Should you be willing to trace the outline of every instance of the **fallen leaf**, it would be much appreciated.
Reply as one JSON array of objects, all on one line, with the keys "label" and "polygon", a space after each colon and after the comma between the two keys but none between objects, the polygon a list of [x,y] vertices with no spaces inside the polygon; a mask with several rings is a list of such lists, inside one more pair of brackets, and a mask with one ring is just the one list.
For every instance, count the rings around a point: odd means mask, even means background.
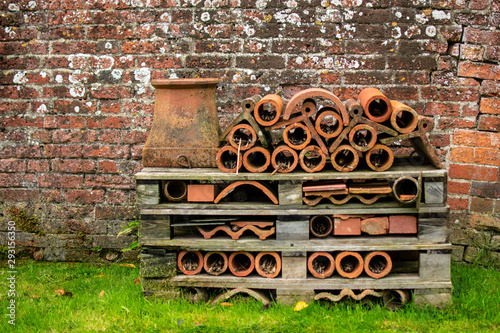
[{"label": "fallen leaf", "polygon": [[32,297],[33,299],[37,299],[41,297],[40,295],[33,295]]},{"label": "fallen leaf", "polygon": [[119,266],[133,268],[137,267],[133,264],[119,264]]},{"label": "fallen leaf", "polygon": [[102,298],[104,296],[105,292],[104,290],[101,290],[100,294],[99,292],[99,297]]},{"label": "fallen leaf", "polygon": [[222,302],[221,304],[220,302],[220,305],[225,306],[233,306],[233,304],[231,303],[226,302]]},{"label": "fallen leaf", "polygon": [[65,293],[64,289],[58,289],[60,290],[55,290],[55,293],[61,296],[65,294]]},{"label": "fallen leaf", "polygon": [[96,276],[93,277],[100,277],[98,278],[104,277],[104,274],[102,273],[100,273]]},{"label": "fallen leaf", "polygon": [[308,304],[302,301],[298,301],[293,310],[296,311],[300,311],[308,307]]},{"label": "fallen leaf", "polygon": [[134,284],[141,284],[141,282],[140,278],[136,278],[134,281]]}]

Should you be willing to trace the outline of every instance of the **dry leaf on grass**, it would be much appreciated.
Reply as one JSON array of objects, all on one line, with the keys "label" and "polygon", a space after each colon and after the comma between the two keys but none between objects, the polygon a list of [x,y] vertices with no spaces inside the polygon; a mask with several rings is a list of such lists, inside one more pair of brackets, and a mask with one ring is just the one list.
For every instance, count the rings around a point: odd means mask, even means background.
[{"label": "dry leaf on grass", "polygon": [[136,278],[134,281],[134,284],[141,284],[141,282],[140,278]]},{"label": "dry leaf on grass", "polygon": [[63,296],[72,297],[72,293],[64,290],[65,289],[58,289],[60,290],[55,290],[55,293],[59,295],[59,296]]},{"label": "dry leaf on grass", "polygon": [[296,311],[300,311],[308,307],[308,304],[302,301],[299,301],[295,306],[293,310]]},{"label": "dry leaf on grass", "polygon": [[233,304],[231,303],[226,302],[222,302],[221,304],[220,302],[220,305],[225,306],[233,306]]},{"label": "dry leaf on grass", "polygon": [[99,297],[102,298],[104,296],[105,292],[104,290],[101,290],[100,294],[99,292]]},{"label": "dry leaf on grass", "polygon": [[37,299],[41,297],[42,296],[38,295],[34,295],[30,298]]},{"label": "dry leaf on grass", "polygon": [[98,278],[104,277],[104,274],[102,273],[100,273],[96,276],[93,277],[100,277]]},{"label": "dry leaf on grass", "polygon": [[133,264],[119,264],[119,266],[133,268],[137,267]]}]

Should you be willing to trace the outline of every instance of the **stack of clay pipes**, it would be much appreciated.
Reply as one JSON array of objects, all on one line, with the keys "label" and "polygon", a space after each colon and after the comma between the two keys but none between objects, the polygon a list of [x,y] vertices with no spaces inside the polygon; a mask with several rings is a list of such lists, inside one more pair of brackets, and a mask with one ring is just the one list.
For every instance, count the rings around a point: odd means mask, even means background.
[{"label": "stack of clay pipes", "polygon": [[219,275],[224,273],[228,269],[234,275],[240,277],[248,276],[255,270],[259,275],[268,278],[274,278],[278,276],[281,270],[281,259],[279,254],[275,252],[259,252],[255,257],[252,253],[245,251],[239,251],[230,253],[229,255],[221,251],[208,252],[204,254],[198,251],[181,251],[177,258],[177,265],[180,271],[186,275],[194,275],[199,274],[202,270],[211,275]]},{"label": "stack of clay pipes", "polygon": [[375,171],[385,171],[393,165],[394,154],[387,145],[397,143],[407,139],[437,167],[442,167],[426,135],[433,127],[432,119],[419,116],[412,108],[400,102],[390,100],[376,88],[366,88],[360,92],[357,100],[351,98],[343,104],[336,95],[322,88],[311,88],[298,92],[286,104],[279,95],[272,94],[262,97],[257,95],[244,99],[241,103],[242,111],[220,136],[220,141],[226,143],[219,151],[216,158],[217,167],[224,172],[235,173],[243,166],[247,171],[257,173],[269,170],[282,173],[291,172],[299,166],[306,172],[317,172],[322,170],[329,160],[335,170],[342,172],[354,171],[362,158],[368,167]]},{"label": "stack of clay pipes", "polygon": [[314,277],[323,279],[331,276],[336,270],[340,276],[347,278],[357,278],[364,272],[370,277],[377,279],[381,278],[389,274],[392,269],[392,259],[386,252],[378,251],[366,253],[363,257],[359,252],[339,252],[334,258],[332,254],[328,252],[314,252],[309,256],[307,264],[308,270]]}]

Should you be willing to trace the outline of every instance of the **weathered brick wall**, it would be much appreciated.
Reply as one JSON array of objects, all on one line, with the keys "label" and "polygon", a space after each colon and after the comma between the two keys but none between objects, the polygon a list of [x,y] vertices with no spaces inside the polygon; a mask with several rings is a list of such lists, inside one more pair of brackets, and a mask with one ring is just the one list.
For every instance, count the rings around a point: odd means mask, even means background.
[{"label": "weathered brick wall", "polygon": [[[125,247],[132,239],[115,237],[121,227],[136,217],[133,175],[141,169],[141,150],[152,122],[154,98],[150,80],[156,78],[219,77],[218,102],[222,128],[236,115],[240,99],[256,93],[277,93],[287,98],[300,89],[313,86],[331,89],[343,100],[355,96],[365,86],[376,86],[389,97],[410,104],[420,113],[434,118],[435,124],[432,139],[440,157],[449,169],[449,204],[452,209],[454,255],[457,260],[473,261],[477,256],[499,248],[500,187],[499,180],[500,153],[499,112],[500,3],[496,0],[287,0],[189,0],[1,0],[0,87],[1,140],[0,153],[0,195],[3,232],[8,219],[16,218],[23,227],[34,232],[18,234],[19,244],[40,260],[85,260],[89,257],[115,259],[118,249]],[[6,234],[1,232],[1,244],[5,244]]]}]

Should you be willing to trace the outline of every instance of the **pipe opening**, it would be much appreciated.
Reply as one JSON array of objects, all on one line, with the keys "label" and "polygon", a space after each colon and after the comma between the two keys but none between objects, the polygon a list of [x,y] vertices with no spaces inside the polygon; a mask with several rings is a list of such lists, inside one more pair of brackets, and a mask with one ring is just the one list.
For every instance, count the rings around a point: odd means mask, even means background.
[{"label": "pipe opening", "polygon": [[384,304],[387,309],[392,310],[396,310],[400,309],[407,303],[408,303],[410,297],[407,291],[401,290],[387,290],[384,294],[382,299]]},{"label": "pipe opening", "polygon": [[273,120],[276,118],[277,114],[276,106],[274,104],[270,103],[264,103],[259,106],[258,111],[259,116],[263,121],[268,122]]},{"label": "pipe opening", "polygon": [[355,156],[353,152],[351,150],[347,149],[342,149],[335,155],[334,159],[336,164],[343,168],[348,166],[352,166],[352,165],[355,160]]},{"label": "pipe opening", "polygon": [[330,114],[328,114],[323,117],[322,117],[320,121],[320,126],[319,124],[321,131],[322,131],[327,134],[332,134],[338,131],[340,127],[340,123],[336,117]]},{"label": "pipe opening", "polygon": [[253,106],[249,103],[247,103],[243,106],[247,109],[251,109],[252,107]]},{"label": "pipe opening", "polygon": [[205,263],[208,268],[207,273],[214,275],[216,275],[220,274],[224,272],[226,267],[225,260],[221,254],[217,253],[213,253],[206,257],[206,263]]},{"label": "pipe opening", "polygon": [[268,163],[268,159],[265,154],[264,154],[260,151],[253,151],[248,154],[247,158],[247,162],[251,167],[256,168],[260,168],[264,166]]},{"label": "pipe opening", "polygon": [[166,183],[165,184],[165,188],[164,190],[166,195],[168,199],[173,200],[180,200],[184,198],[184,197],[187,193],[187,187],[185,182],[181,181],[170,181]]},{"label": "pipe opening", "polygon": [[414,123],[415,119],[415,117],[413,113],[406,110],[402,110],[397,114],[396,119],[396,124],[402,129],[408,128],[410,126]]},{"label": "pipe opening", "polygon": [[380,168],[390,162],[390,156],[388,152],[386,150],[382,149],[375,149],[370,155],[369,160],[372,165],[376,168]]},{"label": "pipe opening", "polygon": [[252,263],[250,258],[246,255],[240,253],[233,256],[231,263],[234,272],[243,272],[248,270],[252,267]]},{"label": "pipe opening", "polygon": [[182,268],[187,271],[196,271],[199,267],[200,265],[199,258],[196,253],[192,252],[188,252],[182,257],[181,262]]},{"label": "pipe opening", "polygon": [[311,219],[310,224],[310,230],[313,235],[321,238],[326,237],[332,232],[333,228],[333,224],[331,219],[327,216],[316,216]]},{"label": "pipe opening", "polygon": [[382,99],[374,99],[368,106],[368,110],[371,115],[375,117],[380,117],[384,115],[388,112],[388,106],[386,102]]},{"label": "pipe opening", "polygon": [[360,267],[360,263],[358,259],[355,257],[351,255],[347,255],[341,259],[340,263],[339,263],[342,270],[343,271],[347,273],[350,273],[356,270]]},{"label": "pipe opening", "polygon": [[414,200],[417,196],[419,191],[418,183],[416,179],[410,178],[401,178],[396,180],[394,184],[394,193],[397,199],[404,201],[410,201]]},{"label": "pipe opening", "polygon": [[371,258],[368,267],[371,272],[375,274],[380,274],[387,267],[388,263],[387,259],[384,256],[380,255],[376,255]]},{"label": "pipe opening", "polygon": [[268,254],[264,254],[260,259],[259,268],[267,275],[271,275],[275,273],[278,267],[278,264],[276,258],[272,255]]},{"label": "pipe opening", "polygon": [[308,139],[308,137],[307,133],[303,128],[299,127],[295,128],[291,128],[288,132],[288,139],[291,144],[296,145],[301,145],[305,143]]},{"label": "pipe opening", "polygon": [[230,150],[225,150],[227,151],[222,152],[220,156],[220,162],[221,160],[223,166],[228,169],[235,169],[237,166],[237,153],[234,152]]},{"label": "pipe opening", "polygon": [[317,273],[321,275],[328,271],[332,268],[332,264],[331,260],[327,257],[322,255],[317,255],[313,260],[311,265],[313,270]]},{"label": "pipe opening", "polygon": [[284,150],[277,154],[275,159],[277,165],[279,169],[288,169],[294,163],[295,159],[293,155],[290,151]]},{"label": "pipe opening", "polygon": [[303,162],[308,168],[313,169],[319,166],[323,160],[323,156],[320,152],[313,150],[311,150],[304,154]]},{"label": "pipe opening", "polygon": [[251,143],[255,141],[252,133],[249,129],[245,128],[239,128],[234,131],[232,138],[232,142],[236,145],[237,148],[240,143],[240,139],[241,141],[241,147],[246,147],[250,145]]},{"label": "pipe opening", "polygon": [[353,137],[353,141],[357,146],[362,147],[366,147],[370,145],[374,139],[373,133],[370,131],[366,129],[360,129],[355,132]]}]

